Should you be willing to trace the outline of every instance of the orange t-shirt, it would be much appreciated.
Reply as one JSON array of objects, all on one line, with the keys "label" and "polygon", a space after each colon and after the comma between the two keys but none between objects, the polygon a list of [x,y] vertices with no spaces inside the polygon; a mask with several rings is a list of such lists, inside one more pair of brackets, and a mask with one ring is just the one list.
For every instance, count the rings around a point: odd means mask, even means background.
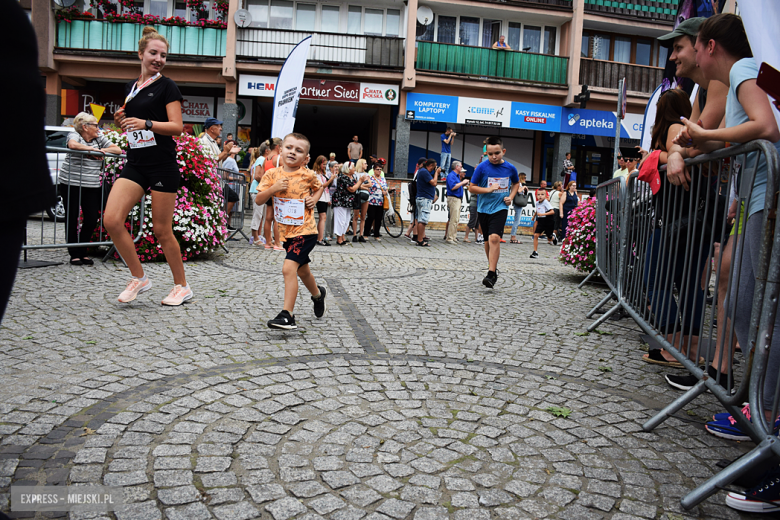
[{"label": "orange t-shirt", "polygon": [[[268,189],[280,179],[289,179],[287,190],[275,193],[273,198],[303,200],[322,186],[318,176],[312,171],[302,167],[294,172],[285,172],[282,166],[266,172],[257,188],[258,191],[264,191]],[[304,206],[303,225],[278,224],[281,241],[297,236],[318,235],[318,230],[314,218],[313,209]]]}]

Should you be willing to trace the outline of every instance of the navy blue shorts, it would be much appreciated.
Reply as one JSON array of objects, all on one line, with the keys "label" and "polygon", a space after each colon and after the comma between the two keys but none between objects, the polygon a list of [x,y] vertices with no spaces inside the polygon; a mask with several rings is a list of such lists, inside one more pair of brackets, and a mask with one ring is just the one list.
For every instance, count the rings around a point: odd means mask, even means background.
[{"label": "navy blue shorts", "polygon": [[292,237],[286,240],[283,245],[287,253],[286,255],[286,259],[291,260],[297,263],[301,266],[308,264],[311,260],[309,255],[316,245],[318,235],[314,234],[315,235],[309,235]]}]

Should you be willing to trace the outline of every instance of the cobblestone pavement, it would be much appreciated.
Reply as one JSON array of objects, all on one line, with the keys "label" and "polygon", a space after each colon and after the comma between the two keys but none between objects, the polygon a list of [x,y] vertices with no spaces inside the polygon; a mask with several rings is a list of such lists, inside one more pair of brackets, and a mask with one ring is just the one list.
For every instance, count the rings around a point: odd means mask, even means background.
[{"label": "cobblestone pavement", "polygon": [[[753,518],[726,508],[722,492],[688,513],[681,510],[678,499],[714,473],[718,460],[735,458],[753,447],[708,436],[702,425],[720,409],[713,397],[705,394],[651,433],[642,432],[641,424],[679,394],[663,383],[662,369],[642,363],[638,328],[627,320],[607,322],[598,332],[585,336],[585,314],[603,295],[603,286],[576,287],[582,276],[556,262],[556,248],[540,244],[540,259],[530,260],[530,240],[503,246],[496,289],[481,286],[487,263],[482,248],[473,244],[448,245],[434,231],[431,249],[413,247],[401,239],[314,249],[312,268],[319,283],[328,287],[328,312],[317,321],[303,286],[296,310],[297,332],[270,331],[264,324],[282,308],[281,254],[231,241],[228,253],[185,265],[196,298],[178,309],[159,306],[172,284],[166,264],[146,267],[155,287],[128,306],[115,302],[129,274],[113,261],[87,268],[67,265],[20,271],[0,339],[0,510],[9,511],[9,485],[103,484],[123,487],[127,504],[115,514],[71,514],[69,518],[168,519],[271,519],[518,519]],[[31,252],[30,258],[68,260],[60,250]],[[569,417],[555,417],[550,407],[569,408]]]}]

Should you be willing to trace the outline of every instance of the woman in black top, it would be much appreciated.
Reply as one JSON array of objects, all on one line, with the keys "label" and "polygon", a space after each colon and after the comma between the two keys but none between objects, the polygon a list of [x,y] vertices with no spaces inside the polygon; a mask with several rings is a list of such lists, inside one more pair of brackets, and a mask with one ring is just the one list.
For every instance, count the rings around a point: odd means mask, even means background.
[{"label": "woman in black top", "polygon": [[169,42],[151,27],[146,26],[139,44],[138,56],[141,61],[141,76],[127,84],[125,105],[115,113],[115,123],[127,132],[129,146],[126,165],[111,190],[103,222],[118,251],[127,264],[133,277],[117,300],[124,303],[132,301],[141,293],[151,288],[151,282],[145,274],[131,237],[125,227],[125,221],[130,210],[144,196],[147,189],[151,187],[152,199],[153,231],[162,248],[173,275],[175,286],[168,296],[161,302],[165,305],[178,305],[192,298],[192,293],[186,281],[179,245],[172,229],[172,221],[180,178],[179,168],[176,159],[176,146],[172,137],[183,132],[181,105],[182,97],[175,83],[160,74],[166,62]]}]

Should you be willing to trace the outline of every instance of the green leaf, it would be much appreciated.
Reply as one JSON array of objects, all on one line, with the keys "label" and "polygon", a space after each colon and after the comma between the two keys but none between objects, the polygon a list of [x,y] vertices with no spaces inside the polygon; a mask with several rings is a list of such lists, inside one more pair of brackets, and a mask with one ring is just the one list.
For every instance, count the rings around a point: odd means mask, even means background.
[{"label": "green leaf", "polygon": [[696,416],[697,414],[692,410],[688,410],[686,411],[687,415],[692,416]]},{"label": "green leaf", "polygon": [[29,335],[31,336],[27,336],[21,339],[25,340],[28,340],[33,339],[33,336]]},{"label": "green leaf", "polygon": [[567,418],[573,411],[569,409],[564,407],[551,406],[544,410],[556,417],[560,417]]},{"label": "green leaf", "polygon": [[538,335],[543,336],[544,336],[547,334],[543,332],[539,333],[538,334]]},{"label": "green leaf", "polygon": [[611,367],[607,366],[601,366],[597,369],[603,372],[613,372],[613,370]]},{"label": "green leaf", "polygon": [[552,376],[546,375],[545,378],[549,380],[555,380],[556,378]]},{"label": "green leaf", "polygon": [[205,298],[214,298],[214,295],[207,295],[205,296],[203,297]]},{"label": "green leaf", "polygon": [[589,336],[589,332],[583,332],[579,333],[574,333],[574,335],[579,336]]},{"label": "green leaf", "polygon": [[596,329],[595,332],[601,335],[614,335],[614,333],[606,331],[601,331],[603,330]]},{"label": "green leaf", "polygon": [[95,340],[89,340],[91,341],[87,341],[84,343],[89,344],[95,344],[98,342]]}]

